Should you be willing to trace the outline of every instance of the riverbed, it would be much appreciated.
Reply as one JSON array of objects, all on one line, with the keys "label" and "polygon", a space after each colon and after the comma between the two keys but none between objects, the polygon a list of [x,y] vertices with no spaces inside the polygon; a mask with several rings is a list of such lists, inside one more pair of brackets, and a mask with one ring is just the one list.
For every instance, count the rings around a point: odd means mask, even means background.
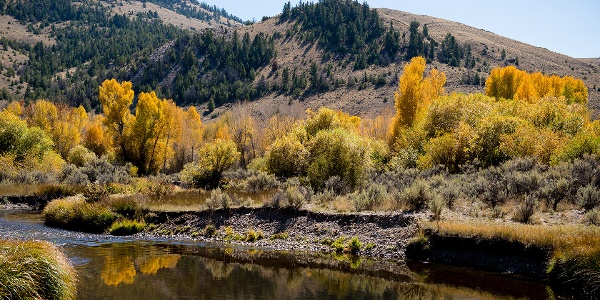
[{"label": "riverbed", "polygon": [[0,212],[0,238],[48,240],[60,246],[75,266],[79,276],[78,299],[340,299],[547,299],[553,297],[560,299],[568,299],[552,292],[544,282],[523,278],[507,274],[496,274],[460,268],[406,262],[401,260],[369,259],[343,254],[339,255],[301,251],[275,251],[254,246],[234,245],[211,243],[188,239],[114,237],[106,235],[86,234],[45,227],[40,213],[10,210]]}]

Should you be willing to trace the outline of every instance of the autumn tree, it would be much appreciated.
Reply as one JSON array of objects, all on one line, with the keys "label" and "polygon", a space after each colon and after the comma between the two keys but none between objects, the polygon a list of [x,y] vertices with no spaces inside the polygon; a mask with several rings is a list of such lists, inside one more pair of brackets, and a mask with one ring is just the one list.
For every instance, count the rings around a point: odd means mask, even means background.
[{"label": "autumn tree", "polygon": [[126,81],[122,83],[118,83],[114,78],[110,80],[105,80],[99,88],[99,100],[102,106],[104,115],[104,120],[103,120],[108,132],[112,137],[114,146],[120,154],[124,160],[127,160],[125,145],[125,142],[123,138],[125,127],[131,116],[130,111],[130,107],[133,101],[134,96],[134,92],[132,89],[132,83]]},{"label": "autumn tree", "polygon": [[425,111],[431,100],[441,95],[444,91],[443,87],[446,82],[446,78],[445,74],[434,69],[430,73],[428,77],[424,78],[424,74],[426,63],[424,58],[419,56],[412,59],[404,68],[404,72],[400,79],[399,88],[395,93],[395,101],[396,113],[392,127],[391,134],[390,145],[394,144],[403,128],[412,126],[416,119],[419,111]]},{"label": "autumn tree", "polygon": [[186,164],[182,173],[182,181],[195,187],[208,188],[214,188],[219,186],[221,182],[223,172],[233,166],[240,157],[240,153],[237,151],[235,143],[229,140],[218,139],[212,142],[204,144],[199,151],[198,160],[197,162]]},{"label": "autumn tree", "polygon": [[181,132],[179,139],[174,143],[175,159],[175,170],[181,170],[185,164],[195,161],[196,157],[195,155],[202,142],[203,136],[203,128],[201,118],[194,106],[192,106],[182,115]]}]

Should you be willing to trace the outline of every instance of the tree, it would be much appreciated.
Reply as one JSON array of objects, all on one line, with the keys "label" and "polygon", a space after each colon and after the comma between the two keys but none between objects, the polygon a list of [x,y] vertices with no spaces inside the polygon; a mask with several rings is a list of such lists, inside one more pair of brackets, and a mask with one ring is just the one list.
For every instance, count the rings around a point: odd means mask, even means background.
[{"label": "tree", "polygon": [[134,92],[132,89],[132,83],[126,81],[121,84],[114,79],[109,80],[105,80],[99,88],[99,100],[103,108],[104,118],[103,122],[107,128],[108,133],[112,136],[113,145],[119,150],[123,160],[128,160],[125,148],[125,142],[123,138],[125,127],[131,116],[130,109],[134,96]]},{"label": "tree", "polygon": [[154,92],[148,93],[141,92],[138,98],[138,103],[136,107],[136,114],[129,119],[125,124],[124,142],[127,156],[131,158],[131,162],[138,167],[139,173],[145,175],[156,171],[158,167],[157,163],[158,159],[155,156],[160,136],[163,132],[160,127],[164,117],[164,113],[161,106],[161,102]]},{"label": "tree", "polygon": [[412,59],[404,68],[404,72],[400,79],[399,88],[395,93],[395,101],[396,113],[392,127],[390,145],[392,147],[403,128],[407,128],[413,125],[419,111],[424,112],[432,99],[436,98],[444,92],[443,86],[445,85],[446,79],[445,74],[434,69],[430,73],[428,77],[424,79],[424,72],[426,63],[423,57],[418,56]]},{"label": "tree", "polygon": [[182,181],[195,187],[208,188],[214,188],[219,186],[222,178],[222,173],[233,165],[239,158],[240,154],[237,150],[234,142],[226,140],[218,139],[213,142],[205,144],[199,151],[199,158],[198,162],[186,164],[182,173]]}]

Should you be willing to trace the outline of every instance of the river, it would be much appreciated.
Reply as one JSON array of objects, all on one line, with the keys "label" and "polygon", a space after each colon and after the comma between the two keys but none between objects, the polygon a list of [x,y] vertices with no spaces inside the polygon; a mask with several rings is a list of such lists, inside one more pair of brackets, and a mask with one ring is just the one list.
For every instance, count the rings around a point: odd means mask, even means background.
[{"label": "river", "polygon": [[330,254],[296,253],[201,243],[192,240],[138,239],[79,233],[45,227],[39,213],[8,211],[0,211],[0,238],[48,240],[60,246],[75,266],[79,276],[78,299],[140,299],[144,300],[165,299],[533,299],[564,298],[556,295],[542,282],[466,269],[387,261],[373,261],[347,256],[334,256]]}]

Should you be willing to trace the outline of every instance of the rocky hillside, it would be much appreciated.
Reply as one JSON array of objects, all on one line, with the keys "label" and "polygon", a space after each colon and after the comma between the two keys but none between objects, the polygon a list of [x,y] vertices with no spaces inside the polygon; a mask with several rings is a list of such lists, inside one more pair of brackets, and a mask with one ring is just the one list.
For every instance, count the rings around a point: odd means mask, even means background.
[{"label": "rocky hillside", "polygon": [[[244,103],[256,116],[264,118],[276,112],[302,113],[306,108],[326,106],[367,117],[393,112],[393,95],[404,65],[414,55],[427,57],[428,68],[436,67],[447,74],[446,92],[481,92],[487,75],[493,67],[511,65],[527,71],[570,76],[583,79],[589,88],[590,107],[600,111],[600,61],[596,59],[576,59],[455,22],[388,9],[373,9],[350,0],[325,0],[318,3],[283,7],[282,14],[255,23],[242,25],[241,20],[219,9],[187,0],[111,1],[90,0],[75,2],[59,0],[46,10],[34,12],[31,5],[41,1],[0,1],[2,32],[0,52],[0,98],[29,99],[44,97],[74,105],[83,104],[89,108],[97,107],[97,87],[106,77],[133,81],[136,90],[155,90],[163,97],[173,98],[179,105],[197,105],[203,107],[208,118],[214,117],[234,103]],[[31,10],[29,14],[18,13]]]}]

